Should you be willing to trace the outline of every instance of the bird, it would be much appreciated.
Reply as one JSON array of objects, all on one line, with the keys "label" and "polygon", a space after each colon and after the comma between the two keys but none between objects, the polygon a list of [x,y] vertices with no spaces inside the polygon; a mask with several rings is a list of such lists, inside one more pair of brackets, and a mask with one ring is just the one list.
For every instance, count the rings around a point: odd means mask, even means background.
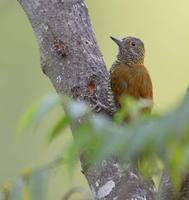
[{"label": "bird", "polygon": [[118,39],[114,37],[110,37],[118,46],[118,51],[117,58],[110,69],[110,83],[114,98],[116,103],[119,108],[123,106],[123,96],[129,96],[136,100],[144,99],[149,100],[150,104],[141,110],[142,113],[146,112],[150,113],[152,108],[153,102],[153,88],[151,78],[147,69],[144,64],[145,53],[145,49],[144,44],[139,38],[129,36],[122,39]]}]

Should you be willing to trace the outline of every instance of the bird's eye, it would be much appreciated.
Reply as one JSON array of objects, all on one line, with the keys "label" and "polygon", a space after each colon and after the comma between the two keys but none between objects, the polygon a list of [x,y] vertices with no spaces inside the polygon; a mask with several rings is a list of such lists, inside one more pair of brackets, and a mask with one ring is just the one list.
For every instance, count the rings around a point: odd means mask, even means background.
[{"label": "bird's eye", "polygon": [[134,46],[132,47],[136,46],[136,43],[135,42],[131,42],[131,46]]}]

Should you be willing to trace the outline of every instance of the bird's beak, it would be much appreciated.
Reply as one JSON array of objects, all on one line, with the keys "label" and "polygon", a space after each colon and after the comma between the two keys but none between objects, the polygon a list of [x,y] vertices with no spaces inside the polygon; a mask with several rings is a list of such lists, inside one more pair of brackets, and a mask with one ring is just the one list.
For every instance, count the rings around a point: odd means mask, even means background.
[{"label": "bird's beak", "polygon": [[122,42],[120,39],[115,38],[111,36],[110,38],[120,47]]}]

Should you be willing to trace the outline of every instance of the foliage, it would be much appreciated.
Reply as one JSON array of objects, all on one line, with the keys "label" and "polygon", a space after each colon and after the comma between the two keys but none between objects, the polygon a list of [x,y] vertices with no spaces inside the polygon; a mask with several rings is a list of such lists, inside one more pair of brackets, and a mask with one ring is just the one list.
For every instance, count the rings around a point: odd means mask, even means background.
[{"label": "foliage", "polygon": [[64,161],[61,157],[57,159],[45,166],[33,170],[29,169],[23,172],[19,177],[12,181],[8,181],[3,184],[1,188],[0,197],[1,200],[45,200],[46,198],[47,193],[48,189],[48,180],[50,176],[52,170],[53,170]]},{"label": "foliage", "polygon": [[[124,109],[118,112],[115,116],[113,120],[101,115],[93,114],[89,107],[83,103],[69,100],[64,98],[60,98],[55,95],[45,96],[36,106],[31,106],[22,119],[18,129],[23,130],[30,125],[35,127],[51,109],[63,103],[65,108],[66,115],[62,116],[55,124],[49,134],[49,142],[54,141],[70,123],[75,127],[73,132],[74,136],[74,140],[64,152],[63,163],[62,158],[56,164],[68,163],[71,168],[77,155],[76,151],[85,152],[88,163],[91,165],[95,162],[100,162],[102,159],[107,158],[113,154],[119,154],[120,158],[125,162],[129,160],[139,160],[139,167],[142,173],[149,176],[158,176],[160,171],[164,166],[168,169],[174,185],[178,187],[182,175],[188,167],[189,163],[189,149],[188,145],[189,139],[189,96],[186,97],[176,109],[162,116],[154,114],[141,116],[139,111],[144,106],[146,106],[146,102],[134,102],[131,98],[126,99]],[[16,180],[9,191],[7,188],[2,190],[4,195],[9,192],[10,198],[13,196],[20,199],[27,187],[30,199],[45,199],[50,168],[46,166],[45,167],[34,171]],[[123,123],[126,113],[135,117],[128,123]]]}]

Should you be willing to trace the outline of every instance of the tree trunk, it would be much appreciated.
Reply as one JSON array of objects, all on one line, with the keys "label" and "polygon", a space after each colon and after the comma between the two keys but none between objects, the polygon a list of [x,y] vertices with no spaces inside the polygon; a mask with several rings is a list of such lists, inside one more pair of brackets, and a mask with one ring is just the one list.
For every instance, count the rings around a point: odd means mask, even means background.
[{"label": "tree trunk", "polygon": [[[86,6],[83,0],[18,0],[27,14],[38,40],[38,44],[40,49],[41,61],[42,70],[49,78],[58,94],[67,95],[75,99],[87,102],[97,112],[111,116],[116,110],[111,90],[109,86],[109,74],[107,70],[93,32],[89,18]],[[133,167],[129,167],[126,171],[122,166],[120,162],[115,157],[108,160],[104,160],[98,167],[92,169],[84,170],[84,174],[91,189],[94,199],[101,200],[150,200],[155,199],[155,193],[153,185],[146,182],[144,180]],[[80,158],[82,166],[85,166],[85,160]]]}]

